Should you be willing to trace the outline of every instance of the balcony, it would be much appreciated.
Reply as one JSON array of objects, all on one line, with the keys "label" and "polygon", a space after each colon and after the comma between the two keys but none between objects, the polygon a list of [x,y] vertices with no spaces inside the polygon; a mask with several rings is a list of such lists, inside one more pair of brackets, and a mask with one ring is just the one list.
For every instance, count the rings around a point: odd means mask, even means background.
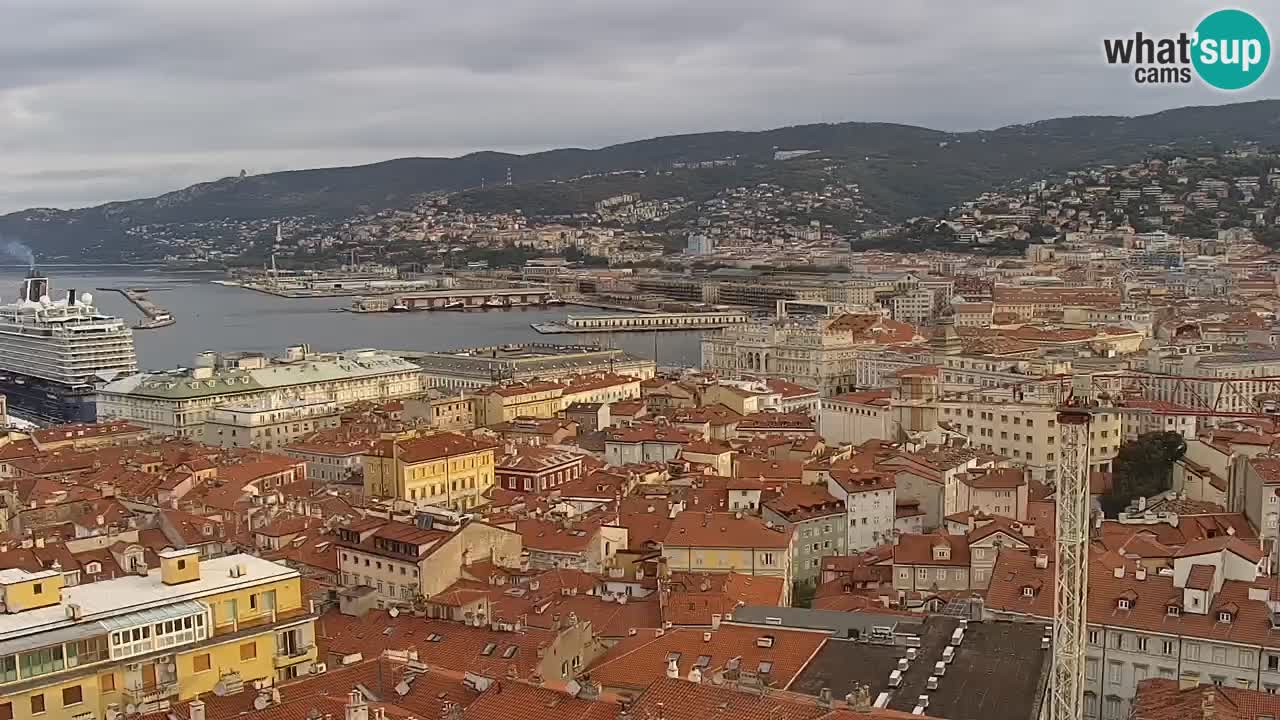
[{"label": "balcony", "polygon": [[126,703],[136,706],[138,712],[143,713],[156,711],[161,708],[162,703],[177,696],[179,691],[178,682],[176,680],[152,684],[126,685],[122,690],[123,699]]},{"label": "balcony", "polygon": [[314,660],[315,656],[315,645],[303,645],[292,648],[277,648],[273,657],[273,666],[277,669],[283,668],[307,660]]}]

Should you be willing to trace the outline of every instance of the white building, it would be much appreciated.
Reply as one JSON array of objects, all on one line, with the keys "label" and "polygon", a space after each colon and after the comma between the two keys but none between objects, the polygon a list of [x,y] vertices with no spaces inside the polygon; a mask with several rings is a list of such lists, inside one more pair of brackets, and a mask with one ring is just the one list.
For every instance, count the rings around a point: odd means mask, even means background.
[{"label": "white building", "polygon": [[892,473],[877,470],[859,471],[851,467],[833,467],[827,481],[827,491],[834,497],[845,503],[845,518],[848,525],[847,541],[849,552],[857,552],[892,541],[894,534],[896,511],[896,486]]},{"label": "white building", "polygon": [[[268,358],[260,354],[219,355],[210,351],[198,355],[195,368],[136,374],[108,383],[99,389],[97,403],[99,419],[124,419],[156,433],[178,435],[204,440],[204,430],[215,409],[226,407],[310,405],[329,403],[339,407],[362,401],[382,401],[415,395],[424,391],[420,368],[401,358],[373,350],[353,350],[340,353],[314,354],[305,346],[289,347],[284,358]],[[214,427],[230,427],[224,423]]]}]

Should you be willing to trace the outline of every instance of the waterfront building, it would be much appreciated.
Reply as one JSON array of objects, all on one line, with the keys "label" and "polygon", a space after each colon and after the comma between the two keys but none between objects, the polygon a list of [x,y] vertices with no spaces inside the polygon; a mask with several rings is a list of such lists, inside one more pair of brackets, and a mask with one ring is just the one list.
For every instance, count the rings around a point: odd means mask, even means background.
[{"label": "waterfront building", "polygon": [[922,339],[912,326],[877,315],[865,314],[845,314],[817,320],[787,318],[735,326],[704,336],[702,342],[702,365],[704,370],[728,377],[750,376],[766,379],[778,379],[817,389],[825,396],[853,390],[857,382],[858,351],[878,346],[916,342]]},{"label": "waterfront building", "polygon": [[[341,407],[362,401],[383,401],[419,394],[423,388],[420,368],[402,358],[371,349],[352,350],[339,353],[313,353],[306,345],[289,347],[284,358],[272,358],[256,353],[218,354],[210,351],[198,354],[194,368],[134,374],[106,384],[97,391],[99,417],[128,420],[159,434],[184,436],[204,441],[206,425],[216,409],[326,403]],[[215,421],[214,430],[230,428],[221,414]],[[253,419],[252,410],[243,417]]]},{"label": "waterfront building", "polygon": [[485,387],[505,381],[559,381],[580,375],[607,373],[631,376],[643,380],[654,377],[656,365],[653,360],[639,357],[617,349],[607,349],[596,346],[584,346],[531,343],[481,347],[429,353],[406,352],[401,354],[420,366],[426,386],[460,389]]}]

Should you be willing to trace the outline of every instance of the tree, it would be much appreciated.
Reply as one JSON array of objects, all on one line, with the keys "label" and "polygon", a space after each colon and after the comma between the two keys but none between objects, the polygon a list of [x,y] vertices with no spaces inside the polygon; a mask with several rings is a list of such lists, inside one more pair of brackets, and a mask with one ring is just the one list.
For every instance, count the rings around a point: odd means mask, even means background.
[{"label": "tree", "polygon": [[1154,432],[1142,435],[1134,441],[1123,444],[1113,464],[1113,481],[1111,489],[1100,499],[1105,514],[1114,517],[1137,498],[1156,495],[1169,489],[1173,463],[1182,458],[1186,450],[1186,441],[1179,432]]},{"label": "tree", "polygon": [[791,606],[795,607],[810,608],[816,593],[816,582],[803,580],[795,580],[792,585]]}]

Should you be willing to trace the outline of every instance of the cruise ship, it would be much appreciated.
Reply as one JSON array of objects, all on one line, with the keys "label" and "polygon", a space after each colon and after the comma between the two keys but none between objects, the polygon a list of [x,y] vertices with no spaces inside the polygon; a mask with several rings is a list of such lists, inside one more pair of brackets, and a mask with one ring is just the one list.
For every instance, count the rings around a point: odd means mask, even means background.
[{"label": "cruise ship", "polygon": [[132,330],[124,320],[96,311],[90,292],[77,297],[75,289],[67,291],[65,298],[51,299],[49,279],[33,269],[22,282],[18,302],[0,306],[0,390],[7,398],[9,412],[17,417],[40,423],[90,422],[96,420],[95,395],[97,386],[117,377],[137,372],[137,365]]}]

